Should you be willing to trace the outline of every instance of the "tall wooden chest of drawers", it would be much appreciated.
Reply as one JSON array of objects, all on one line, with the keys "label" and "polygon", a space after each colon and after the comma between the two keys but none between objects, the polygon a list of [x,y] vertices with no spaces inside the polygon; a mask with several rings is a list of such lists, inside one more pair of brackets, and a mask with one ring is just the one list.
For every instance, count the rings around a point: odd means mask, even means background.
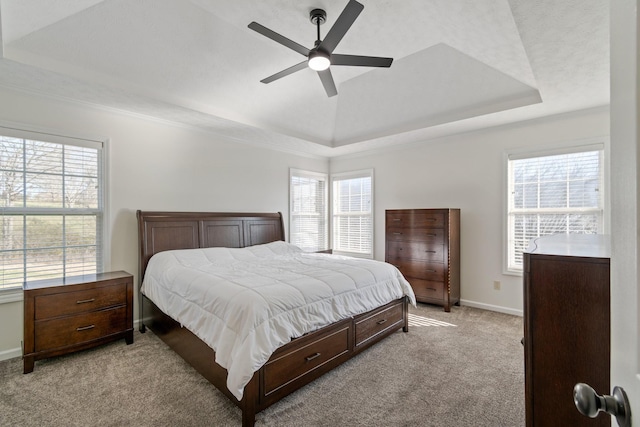
[{"label": "tall wooden chest of drawers", "polygon": [[128,345],[133,342],[133,276],[123,271],[112,272],[30,282],[24,283],[24,340],[23,345],[24,373],[32,372],[36,360],[64,354],[88,348],[124,337]]},{"label": "tall wooden chest of drawers", "polygon": [[460,297],[460,209],[402,209],[400,210],[386,210],[386,242],[385,261],[396,266],[410,283],[414,291],[417,301],[427,303],[442,305],[448,313],[452,305],[459,303]]},{"label": "tall wooden chest of drawers", "polygon": [[611,426],[611,417],[604,413],[593,419],[584,416],[576,409],[573,399],[573,389],[576,383],[588,383],[600,395],[610,394],[610,249],[609,236],[599,235],[558,234],[535,239],[523,255],[525,398],[526,426]]}]

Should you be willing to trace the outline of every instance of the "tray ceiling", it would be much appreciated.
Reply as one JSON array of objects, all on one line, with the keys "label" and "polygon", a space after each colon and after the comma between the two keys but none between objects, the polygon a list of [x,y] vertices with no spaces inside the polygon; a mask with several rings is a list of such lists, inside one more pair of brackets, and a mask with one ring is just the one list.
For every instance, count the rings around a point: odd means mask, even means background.
[{"label": "tray ceiling", "polygon": [[311,8],[325,8],[328,21],[320,28],[324,36],[348,1],[274,0],[270,1],[166,0],[0,0],[2,55],[0,62],[0,85],[96,104],[205,129],[234,140],[327,156],[423,140],[453,133],[605,105],[609,102],[609,79],[608,2],[599,0],[510,0],[445,0],[361,1],[365,8],[334,52],[395,58],[390,69],[331,66],[339,95],[328,99],[315,72],[306,69],[266,85],[259,80],[305,59],[300,55],[246,28],[253,20],[307,47],[313,47],[316,29],[307,19]]}]

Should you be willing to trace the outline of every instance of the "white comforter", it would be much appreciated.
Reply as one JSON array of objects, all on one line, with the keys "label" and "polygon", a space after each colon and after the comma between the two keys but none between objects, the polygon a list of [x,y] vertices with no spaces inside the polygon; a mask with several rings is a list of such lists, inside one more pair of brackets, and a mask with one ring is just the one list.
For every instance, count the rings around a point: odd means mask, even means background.
[{"label": "white comforter", "polygon": [[296,246],[279,241],[240,249],[216,248],[177,250],[158,253],[151,258],[145,274],[142,290],[159,308],[186,327],[215,350],[217,363],[228,370],[227,386],[237,399],[241,399],[245,385],[277,348],[302,335],[344,318],[365,312],[406,295],[415,306],[415,299],[411,286],[394,266],[383,262],[333,255],[304,253]]}]

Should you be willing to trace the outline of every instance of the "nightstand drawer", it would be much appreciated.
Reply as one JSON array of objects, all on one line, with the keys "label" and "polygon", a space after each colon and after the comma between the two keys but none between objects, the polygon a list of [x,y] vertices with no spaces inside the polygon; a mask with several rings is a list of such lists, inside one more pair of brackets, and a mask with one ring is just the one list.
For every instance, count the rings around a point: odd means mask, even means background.
[{"label": "nightstand drawer", "polygon": [[401,258],[439,262],[444,262],[444,246],[441,244],[433,244],[425,242],[399,242],[391,241],[387,243],[387,256],[390,258]]},{"label": "nightstand drawer", "polygon": [[127,329],[127,307],[120,307],[66,317],[47,320],[36,321],[35,326],[35,351],[43,351],[72,345],[93,340],[99,338],[120,332]]},{"label": "nightstand drawer", "polygon": [[387,226],[392,227],[400,226],[401,227],[424,228],[444,228],[445,219],[444,214],[440,213],[426,212],[402,213],[395,213],[387,211],[387,219],[386,217]]},{"label": "nightstand drawer", "polygon": [[413,228],[389,227],[387,230],[387,239],[390,241],[424,241],[429,243],[442,244],[444,243],[444,229]]},{"label": "nightstand drawer", "polygon": [[434,281],[443,281],[445,268],[444,264],[440,263],[434,263],[419,261],[412,261],[404,259],[395,259],[391,258],[386,262],[388,262],[397,267],[408,280],[412,277]]},{"label": "nightstand drawer", "polygon": [[108,286],[98,287],[91,289],[37,296],[35,299],[35,319],[38,320],[86,312],[126,304],[127,293],[126,288],[127,284],[124,280],[123,282]]}]

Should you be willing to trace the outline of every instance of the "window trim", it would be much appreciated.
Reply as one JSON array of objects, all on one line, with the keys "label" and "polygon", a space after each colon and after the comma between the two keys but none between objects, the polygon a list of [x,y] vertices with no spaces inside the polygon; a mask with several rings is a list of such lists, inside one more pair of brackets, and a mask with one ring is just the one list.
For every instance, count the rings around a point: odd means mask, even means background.
[{"label": "window trim", "polygon": [[324,222],[324,248],[319,245],[319,250],[327,250],[330,246],[330,229],[328,221],[329,211],[329,189],[330,181],[327,173],[317,172],[294,168],[290,168],[289,171],[289,242],[291,242],[293,234],[292,230],[293,218],[292,206],[293,200],[292,187],[291,183],[294,176],[300,176],[323,179],[325,183],[323,198],[324,200],[324,211],[322,215]]},{"label": "window trim", "polygon": [[502,274],[521,277],[523,273],[522,269],[509,269],[509,262],[509,161],[528,158],[549,156],[599,150],[603,151],[601,162],[602,185],[604,189],[603,206],[602,210],[603,216],[603,234],[610,234],[610,197],[609,174],[609,136],[600,137],[560,142],[550,145],[523,148],[509,149],[503,151],[503,159],[502,212]]},{"label": "window trim", "polygon": [[13,287],[15,288],[0,289],[0,305],[8,303],[20,302],[23,301],[23,290],[20,288]]},{"label": "window trim", "polygon": [[[89,148],[101,149],[101,158],[98,165],[102,179],[102,193],[98,201],[98,210],[101,210],[102,222],[102,239],[101,243],[102,249],[102,271],[109,271],[111,267],[111,255],[109,203],[111,199],[110,188],[110,164],[108,160],[110,152],[110,142],[108,138],[76,135],[72,136],[67,133],[54,129],[0,120],[0,135],[22,139],[27,139],[45,142]],[[22,287],[17,287],[0,288],[0,305],[24,300]],[[33,211],[39,213],[55,213],[59,209],[40,209],[34,208]],[[76,212],[81,211],[76,208]]]},{"label": "window trim", "polygon": [[[375,237],[374,233],[375,227],[375,185],[374,168],[366,169],[336,173],[332,173],[330,176],[330,205],[331,205],[329,221],[330,226],[331,246],[333,253],[355,257],[370,259],[374,259],[375,245]],[[359,178],[364,177],[371,177],[371,213],[370,211],[371,223],[370,231],[371,239],[371,252],[366,254],[336,250],[335,246],[334,219],[334,211],[335,207],[334,198],[334,182],[336,179],[341,180]]]}]

